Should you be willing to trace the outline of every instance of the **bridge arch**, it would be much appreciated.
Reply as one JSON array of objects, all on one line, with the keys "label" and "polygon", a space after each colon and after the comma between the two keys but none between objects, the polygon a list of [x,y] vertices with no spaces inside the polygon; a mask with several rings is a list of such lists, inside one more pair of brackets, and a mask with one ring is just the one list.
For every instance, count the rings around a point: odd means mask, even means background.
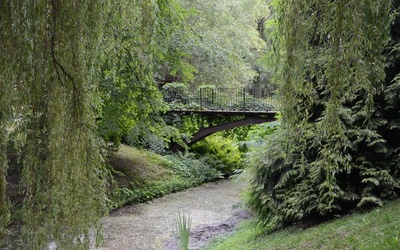
[{"label": "bridge arch", "polygon": [[[200,113],[200,114],[212,119],[212,116],[210,116],[210,112],[213,113],[218,113],[218,115],[223,116],[241,115],[239,119],[221,124],[213,126],[206,127],[201,129],[197,132],[192,135],[190,140],[187,144],[189,146],[198,141],[208,136],[217,132],[226,130],[242,126],[249,125],[260,124],[262,123],[276,121],[276,117],[277,111],[257,112],[234,112],[224,111],[226,112],[220,111],[190,111],[190,114],[196,113]],[[170,150],[176,151],[183,150],[183,147],[177,144],[171,144]],[[190,115],[186,112],[181,112],[181,115]],[[172,112],[177,112],[176,110]]]},{"label": "bridge arch", "polygon": [[200,130],[196,133],[192,135],[192,140],[187,144],[190,145],[214,133],[225,130],[231,129],[233,128],[242,126],[247,125],[259,124],[267,122],[275,121],[276,120],[272,118],[260,117],[249,117],[241,120],[229,122],[227,123],[215,126],[204,128]]},{"label": "bridge arch", "polygon": [[[202,87],[191,92],[185,89],[167,89],[163,91],[164,100],[170,107],[169,113],[174,113],[180,115],[199,115],[206,118],[210,121],[215,121],[222,117],[230,117],[234,120],[225,123],[213,126],[209,126],[201,129],[192,136],[188,146],[210,135],[217,132],[241,126],[253,124],[257,124],[274,121],[277,112],[279,105],[275,96],[263,89],[230,88]],[[172,144],[170,148],[174,151],[184,149],[177,144]]]}]

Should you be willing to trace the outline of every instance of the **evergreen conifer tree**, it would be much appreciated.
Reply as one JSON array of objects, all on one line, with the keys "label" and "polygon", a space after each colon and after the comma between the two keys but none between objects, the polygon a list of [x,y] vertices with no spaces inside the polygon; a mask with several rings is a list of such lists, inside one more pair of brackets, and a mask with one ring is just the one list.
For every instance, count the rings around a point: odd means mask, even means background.
[{"label": "evergreen conifer tree", "polygon": [[[274,227],[283,226],[304,219],[328,217],[345,212],[357,206],[370,206],[381,205],[383,200],[398,197],[399,191],[398,144],[390,143],[390,137],[399,135],[397,128],[392,126],[395,119],[399,118],[397,85],[398,81],[398,50],[388,53],[388,45],[393,46],[398,40],[392,21],[394,7],[390,1],[359,0],[355,1],[289,0],[281,0],[277,5],[278,28],[275,46],[278,69],[277,79],[282,103],[282,127],[277,135],[271,137],[266,149],[259,149],[251,157],[252,168],[250,197],[248,203],[261,217],[263,222]],[[389,55],[391,55],[391,74],[385,71]]]}]

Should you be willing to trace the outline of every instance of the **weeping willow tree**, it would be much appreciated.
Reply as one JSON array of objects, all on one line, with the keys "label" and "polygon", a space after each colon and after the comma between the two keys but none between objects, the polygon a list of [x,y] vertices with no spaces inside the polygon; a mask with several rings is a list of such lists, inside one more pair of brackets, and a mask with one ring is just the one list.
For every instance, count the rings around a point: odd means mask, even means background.
[{"label": "weeping willow tree", "polygon": [[51,241],[60,249],[79,249],[88,248],[90,239],[89,234],[99,228],[99,219],[104,211],[104,189],[100,171],[102,162],[95,133],[94,100],[97,83],[97,72],[102,30],[102,1],[92,0],[87,1],[65,0],[8,1],[2,0],[0,4],[0,37],[1,43],[0,64],[0,107],[1,135],[0,206],[2,229],[9,218],[8,203],[5,193],[7,169],[6,151],[12,140],[10,134],[19,139],[20,157],[23,166],[20,184],[24,198],[22,213],[23,235],[28,249],[45,249]]},{"label": "weeping willow tree", "polygon": [[5,228],[15,207],[14,200],[9,200],[7,194],[11,189],[7,183],[10,150],[17,152],[22,171],[20,183],[21,195],[24,199],[21,212],[25,245],[26,249],[44,249],[50,244],[61,249],[87,249],[91,243],[99,238],[99,219],[105,209],[103,158],[100,153],[101,137],[108,139],[108,134],[125,132],[141,119],[163,109],[158,91],[153,81],[153,64],[159,51],[156,39],[160,33],[168,35],[171,8],[169,0],[148,1],[144,0],[111,2],[99,0],[80,1],[58,0],[15,1],[0,0],[0,138],[0,231]]},{"label": "weeping willow tree", "polygon": [[384,104],[376,102],[376,98],[384,94],[385,82],[386,50],[390,40],[391,10],[391,1],[357,0],[353,1],[339,0],[334,1],[308,0],[276,0],[277,26],[275,41],[276,57],[278,66],[276,79],[279,83],[282,107],[282,127],[278,134],[269,139],[268,148],[256,150],[251,157],[252,169],[250,197],[248,203],[260,216],[263,222],[274,227],[287,225],[304,219],[328,217],[345,212],[357,206],[361,207],[381,205],[383,200],[397,197],[399,193],[399,173],[389,162],[386,142],[377,129],[386,121],[379,112]]}]

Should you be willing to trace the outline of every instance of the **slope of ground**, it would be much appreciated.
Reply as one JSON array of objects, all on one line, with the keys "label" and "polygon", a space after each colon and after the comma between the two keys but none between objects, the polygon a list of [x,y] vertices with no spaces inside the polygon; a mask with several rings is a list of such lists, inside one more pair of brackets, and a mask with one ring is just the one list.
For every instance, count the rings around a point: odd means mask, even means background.
[{"label": "slope of ground", "polygon": [[386,204],[382,207],[371,211],[367,213],[349,215],[305,230],[296,228],[292,228],[267,235],[263,234],[262,228],[256,226],[256,221],[247,221],[241,225],[241,229],[232,235],[220,239],[207,249],[210,250],[249,250],[296,249],[300,250],[309,249],[369,249],[374,250],[379,249],[400,249],[400,199]]},{"label": "slope of ground", "polygon": [[109,190],[110,208],[113,209],[129,204],[149,201],[155,198],[171,193],[179,191],[221,178],[224,175],[212,165],[205,162],[200,159],[197,159],[193,153],[180,153],[167,155],[163,156],[146,150],[139,150],[133,147],[125,145],[121,145],[118,151],[113,153],[109,161],[109,168],[113,178]]},{"label": "slope of ground", "polygon": [[142,202],[148,201],[172,192],[181,191],[194,185],[188,180],[181,177],[171,169],[171,162],[162,156],[148,151],[139,150],[133,147],[125,145],[121,145],[119,150],[112,155],[110,159],[110,163],[114,180],[110,188],[111,192],[109,196],[111,201],[111,208],[117,208],[127,204]]}]

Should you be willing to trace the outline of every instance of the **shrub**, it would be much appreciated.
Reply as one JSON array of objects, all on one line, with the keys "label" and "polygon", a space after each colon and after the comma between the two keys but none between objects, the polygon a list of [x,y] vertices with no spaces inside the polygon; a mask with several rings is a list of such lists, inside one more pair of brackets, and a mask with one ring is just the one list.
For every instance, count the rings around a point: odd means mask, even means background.
[{"label": "shrub", "polygon": [[202,160],[227,176],[233,174],[233,172],[241,167],[241,159],[242,155],[238,147],[233,140],[217,135],[212,135],[192,145],[191,150],[206,158]]},{"label": "shrub", "polygon": [[167,194],[180,191],[188,188],[192,186],[191,182],[179,177],[174,177],[169,179],[161,181],[156,181],[151,184],[141,187],[134,183],[133,183],[128,187],[117,188],[111,193],[110,198],[112,201],[111,205],[111,209],[114,209],[123,206],[123,205],[136,203],[149,201]]},{"label": "shrub", "polygon": [[195,155],[192,153],[185,152],[187,153],[181,153],[170,155],[164,157],[170,161],[169,168],[175,173],[181,177],[185,179],[189,180],[195,185],[197,185],[205,182],[209,182],[219,178],[222,176],[222,173],[205,162],[205,158],[196,159]]},{"label": "shrub", "polygon": [[165,149],[165,144],[162,138],[161,138],[157,135],[151,131],[147,125],[143,123],[140,123],[134,127],[128,135],[127,135],[125,140],[128,145],[136,147],[142,149],[148,149],[155,152],[159,153],[163,153]]},{"label": "shrub", "polygon": [[247,134],[247,136],[245,140],[239,143],[240,147],[243,148],[242,151],[247,151],[247,150],[255,147],[259,147],[265,145],[266,141],[265,139],[269,136],[275,133],[280,125],[280,121],[273,121],[275,122],[270,122],[254,126],[253,127]]},{"label": "shrub", "polygon": [[178,129],[173,126],[166,125],[165,122],[160,120],[158,125],[156,120],[152,126],[148,124],[143,122],[138,123],[125,138],[124,142],[131,146],[141,149],[146,149],[157,153],[162,154],[166,153],[166,148],[168,148],[169,144],[173,141],[183,146],[185,145],[183,141],[185,136],[182,132],[181,134]]}]

